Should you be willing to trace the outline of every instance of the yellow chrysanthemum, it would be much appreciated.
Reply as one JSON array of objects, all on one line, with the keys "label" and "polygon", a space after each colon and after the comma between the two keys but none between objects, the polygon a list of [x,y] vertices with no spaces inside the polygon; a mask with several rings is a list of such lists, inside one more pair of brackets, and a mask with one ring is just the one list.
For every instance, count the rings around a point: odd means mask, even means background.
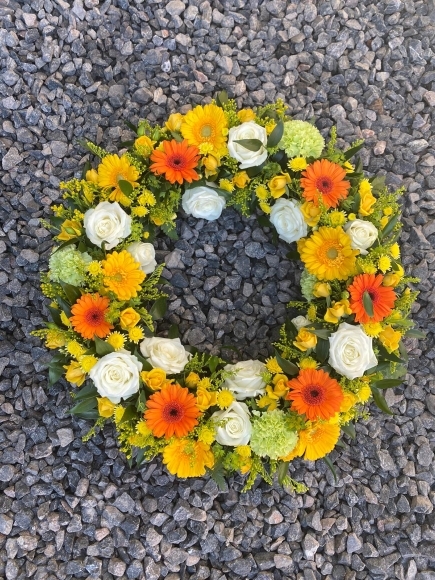
[{"label": "yellow chrysanthemum", "polygon": [[204,425],[202,426],[201,426],[198,432],[198,441],[200,441],[208,445],[211,445],[215,439],[215,431],[209,427],[205,425]]},{"label": "yellow chrysanthemum", "polygon": [[114,414],[114,419],[115,425],[118,425],[122,419],[125,412],[125,407],[124,407],[121,405],[117,405],[114,410],[113,416]]},{"label": "yellow chrysanthemum", "polygon": [[217,393],[217,405],[218,405],[220,409],[225,409],[229,407],[233,402],[234,400],[234,396],[232,392],[226,389],[223,389]]},{"label": "yellow chrysanthemum", "polygon": [[145,278],[145,274],[140,268],[140,264],[134,260],[131,254],[128,251],[124,250],[119,253],[115,251],[108,255],[106,260],[102,261],[104,280],[104,285],[111,291],[121,300],[128,300],[136,296],[141,287],[141,284]]},{"label": "yellow chrysanthemum", "polygon": [[209,378],[207,377],[201,378],[197,385],[199,389],[200,388],[206,389],[210,388],[211,384],[211,382]]},{"label": "yellow chrysanthemum", "polygon": [[90,262],[87,267],[88,273],[92,276],[97,276],[102,273],[102,267],[100,262],[93,260],[95,261]]},{"label": "yellow chrysanthemum", "polygon": [[224,190],[229,192],[233,192],[235,187],[231,181],[227,179],[221,179],[219,182],[219,187]]},{"label": "yellow chrysanthemum", "polygon": [[67,344],[67,345],[66,349],[69,354],[75,358],[77,358],[85,353],[85,348],[76,341],[72,341]]},{"label": "yellow chrysanthemum", "polygon": [[129,340],[134,343],[137,343],[144,338],[144,334],[143,329],[139,326],[135,326],[129,330]]},{"label": "yellow chrysanthemum", "polygon": [[379,259],[378,263],[378,267],[381,272],[386,273],[391,267],[391,259],[387,256],[381,256]]},{"label": "yellow chrysanthemum", "polygon": [[313,304],[311,304],[308,308],[307,313],[307,317],[309,321],[313,322],[316,320],[317,316],[317,307]]},{"label": "yellow chrysanthemum", "polygon": [[267,188],[263,185],[259,185],[255,190],[256,197],[261,201],[265,201],[269,198],[270,194]]},{"label": "yellow chrysanthemum", "polygon": [[331,225],[331,226],[336,227],[344,225],[346,222],[346,216],[343,211],[333,210],[329,215],[329,221]]},{"label": "yellow chrysanthemum", "polygon": [[141,435],[146,437],[150,435],[151,435],[152,432],[147,425],[146,420],[141,420],[143,421],[139,421],[136,425],[136,429],[137,433]]},{"label": "yellow chrysanthemum", "polygon": [[187,439],[175,439],[165,447],[163,451],[163,462],[171,474],[181,478],[194,477],[199,477],[205,475],[206,467],[210,468],[213,467],[215,460],[209,445],[201,441],[194,441]]},{"label": "yellow chrysanthemum", "polygon": [[93,355],[84,355],[79,358],[80,367],[81,367],[84,372],[89,373],[89,372],[95,365],[98,361],[98,358]]},{"label": "yellow chrysanthemum", "polygon": [[240,457],[245,458],[251,457],[251,449],[249,445],[240,445],[235,448],[236,453],[237,453]]},{"label": "yellow chrysanthemum", "polygon": [[308,166],[308,164],[305,158],[303,157],[297,157],[288,162],[288,167],[293,171],[297,172],[305,170]]},{"label": "yellow chrysanthemum", "polygon": [[393,259],[397,260],[400,256],[400,248],[398,243],[396,241],[390,248],[390,255],[391,255]]},{"label": "yellow chrysanthemum", "polygon": [[156,200],[155,196],[151,191],[147,190],[144,191],[138,196],[137,201],[141,206],[153,206],[156,204]]},{"label": "yellow chrysanthemum", "polygon": [[309,357],[306,358],[302,359],[301,359],[299,363],[300,370],[301,369],[316,369],[318,365],[318,364],[313,358]]},{"label": "yellow chrysanthemum", "polygon": [[348,161],[346,161],[343,165],[344,170],[345,168],[346,173],[352,173],[354,170],[354,165]]},{"label": "yellow chrysanthemum", "polygon": [[264,213],[269,214],[271,213],[271,206],[265,202],[260,202],[259,205],[260,208]]},{"label": "yellow chrysanthemum", "polygon": [[106,342],[109,344],[117,351],[123,348],[124,346],[126,337],[122,333],[116,332],[111,332],[106,339]]},{"label": "yellow chrysanthemum", "polygon": [[126,156],[119,157],[118,155],[108,155],[103,158],[98,168],[98,185],[103,188],[114,188],[109,197],[109,201],[121,201],[124,195],[119,186],[119,181],[127,181],[132,187],[136,187],[138,185],[137,180],[139,177],[139,173],[137,169],[130,164]]},{"label": "yellow chrysanthemum", "polygon": [[[187,141],[191,145],[198,147],[202,153],[211,153],[220,156],[224,155],[226,152],[227,121],[223,109],[213,104],[209,104],[204,106],[199,105],[185,115],[181,125],[181,134]],[[204,151],[202,145],[206,145],[207,151]]]},{"label": "yellow chrysanthemum", "polygon": [[269,372],[273,374],[283,373],[282,372],[282,370],[278,363],[276,357],[272,357],[266,360],[266,367]]},{"label": "yellow chrysanthemum", "polygon": [[382,330],[383,329],[382,325],[378,322],[374,323],[367,323],[362,325],[365,333],[369,336],[372,337],[377,337]]},{"label": "yellow chrysanthemum", "polygon": [[299,240],[298,244],[298,248],[301,258],[305,265],[309,273],[314,275],[320,280],[345,280],[355,272],[355,257],[359,252],[352,249],[350,237],[340,228],[319,227],[319,230],[314,232],[310,238]]},{"label": "yellow chrysanthemum", "polygon": [[357,394],[358,400],[360,403],[364,403],[368,401],[371,395],[371,389],[369,385],[365,385],[359,390]]},{"label": "yellow chrysanthemum", "polygon": [[142,206],[136,206],[131,209],[132,215],[139,217],[143,217],[149,213],[149,210],[146,208]]}]

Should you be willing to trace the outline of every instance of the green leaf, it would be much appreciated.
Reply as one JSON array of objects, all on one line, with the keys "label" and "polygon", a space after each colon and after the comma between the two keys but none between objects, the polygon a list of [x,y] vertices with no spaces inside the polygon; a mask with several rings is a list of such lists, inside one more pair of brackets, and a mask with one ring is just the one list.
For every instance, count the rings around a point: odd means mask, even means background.
[{"label": "green leaf", "polygon": [[94,338],[96,350],[96,354],[100,356],[104,356],[115,351],[115,349],[108,343],[104,341],[97,336],[95,334]]},{"label": "green leaf", "polygon": [[392,388],[400,385],[404,382],[400,379],[383,379],[381,380],[375,381],[370,385],[378,389],[383,389]]},{"label": "green leaf", "polygon": [[258,166],[252,167],[247,168],[246,171],[247,175],[251,178],[255,177],[256,176],[261,173],[266,164],[267,161],[265,161],[265,162]]},{"label": "green leaf", "polygon": [[141,355],[137,348],[136,348],[133,353],[136,357],[142,364],[142,370],[144,371],[148,371],[152,370],[153,367],[149,361]]},{"label": "green leaf", "polygon": [[293,376],[299,374],[299,368],[293,363],[285,359],[275,350],[275,356],[279,365],[285,374],[287,374]]},{"label": "green leaf", "polygon": [[52,363],[52,362],[48,365],[49,375],[49,386],[51,386],[57,382],[64,374],[65,370],[62,365],[61,365],[57,363]]},{"label": "green leaf", "polygon": [[363,294],[363,303],[364,309],[368,316],[372,317],[374,316],[374,312],[372,299],[368,291],[366,289]]},{"label": "green leaf", "polygon": [[385,188],[385,183],[386,179],[385,176],[377,176],[370,180],[369,180],[371,184],[372,188],[372,191],[376,192],[380,191]]},{"label": "green leaf", "polygon": [[278,481],[280,485],[283,485],[285,480],[288,475],[289,461],[284,461],[280,463],[279,462],[277,473],[278,477]]},{"label": "green leaf", "polygon": [[323,363],[328,358],[330,345],[329,340],[320,339],[317,343],[316,348],[316,355],[319,361],[319,362]]},{"label": "green leaf", "polygon": [[373,398],[376,404],[380,410],[387,414],[392,415],[394,414],[390,409],[384,397],[381,393],[379,389],[378,389],[372,385],[371,386],[371,387]]},{"label": "green leaf", "polygon": [[384,239],[390,235],[398,222],[400,217],[400,213],[397,213],[392,217],[384,228],[380,231],[379,238]]},{"label": "green leaf", "polygon": [[137,419],[137,411],[134,405],[130,405],[126,407],[121,420],[120,423],[124,423],[132,420]]},{"label": "green leaf", "polygon": [[[323,459],[328,467],[332,473],[334,477],[335,482],[339,481],[338,480],[335,468],[331,460],[327,454]],[[336,445],[338,445],[339,442],[338,441]]]},{"label": "green leaf", "polygon": [[57,326],[61,327],[65,326],[62,321],[60,317],[60,311],[54,307],[48,306],[51,316],[54,322]]},{"label": "green leaf", "polygon": [[81,297],[81,293],[79,289],[79,288],[76,287],[67,283],[61,281],[60,284],[65,294],[71,305],[75,304],[76,301]]},{"label": "green leaf", "polygon": [[228,103],[228,95],[226,91],[221,91],[217,94],[216,99],[216,104],[221,108]]},{"label": "green leaf", "polygon": [[356,432],[353,423],[349,423],[346,425],[342,425],[341,428],[344,433],[348,435],[351,439],[355,439],[356,437]]},{"label": "green leaf", "polygon": [[346,161],[350,159],[364,147],[364,143],[360,143],[354,147],[349,148],[348,150],[344,152],[344,158]]},{"label": "green leaf", "polygon": [[145,392],[142,388],[139,393],[139,394],[136,405],[136,410],[140,413],[142,413],[143,412],[145,408],[146,398]]},{"label": "green leaf", "polygon": [[165,297],[161,297],[156,300],[153,305],[149,311],[150,315],[151,315],[153,320],[158,320],[164,317],[165,314],[167,310],[167,298]]},{"label": "green leaf", "polygon": [[170,224],[165,223],[161,226],[161,230],[171,239],[174,240],[178,240],[178,235],[175,228]]},{"label": "green leaf", "polygon": [[352,212],[356,214],[358,213],[360,207],[361,201],[361,197],[359,192],[358,191],[355,195],[353,204],[352,208]]},{"label": "green leaf", "polygon": [[[93,410],[98,418],[97,403],[96,398],[90,398],[81,401],[72,408],[69,412],[70,414],[83,416],[83,413],[87,413]],[[90,417],[85,417],[88,418]]]},{"label": "green leaf", "polygon": [[220,361],[219,357],[218,357],[214,355],[211,355],[208,361],[208,366],[212,374],[213,373],[214,373]]},{"label": "green leaf", "polygon": [[290,260],[300,260],[300,255],[298,251],[296,250],[292,250],[294,251],[289,251],[286,255],[286,257]]},{"label": "green leaf", "polygon": [[86,173],[91,169],[91,165],[89,161],[86,161],[86,162],[83,167],[82,174],[82,179],[84,180],[86,177]]},{"label": "green leaf", "polygon": [[74,397],[74,400],[83,400],[91,398],[94,398],[98,396],[98,392],[95,386],[92,382],[90,382],[85,386],[80,388],[77,393]]},{"label": "green leaf", "polygon": [[212,478],[216,483],[218,487],[221,491],[226,491],[228,488],[225,478],[225,473],[221,461],[218,461],[214,466],[209,472]]},{"label": "green leaf", "polygon": [[261,140],[257,139],[243,139],[239,140],[235,140],[234,143],[236,143],[240,145],[246,149],[253,152],[257,152],[258,151],[264,146]]},{"label": "green leaf", "polygon": [[129,121],[128,120],[124,120],[125,125],[130,128],[133,132],[137,133],[138,127],[133,124]]},{"label": "green leaf", "polygon": [[399,352],[402,358],[402,361],[406,363],[408,362],[409,358],[409,356],[406,348],[402,341],[400,341],[399,344]]},{"label": "green leaf", "polygon": [[282,137],[284,129],[284,124],[282,120],[280,120],[275,127],[272,132],[269,136],[267,142],[267,147],[269,148],[276,147],[280,141]]},{"label": "green leaf", "polygon": [[178,338],[179,336],[179,329],[177,325],[176,324],[172,324],[168,332],[168,338],[173,339]]},{"label": "green leaf", "polygon": [[133,190],[133,187],[130,182],[129,182],[125,180],[119,180],[118,183],[120,190],[121,188],[122,193],[128,197],[130,196]]},{"label": "green leaf", "polygon": [[401,358],[396,355],[392,353],[389,353],[383,345],[379,344],[378,347],[379,353],[382,359],[386,360],[387,361],[400,363],[402,362]]},{"label": "green leaf", "polygon": [[320,338],[324,340],[327,340],[330,336],[332,333],[332,331],[327,329],[315,329],[308,327],[310,332]]},{"label": "green leaf", "polygon": [[143,463],[145,455],[146,449],[144,448],[140,448],[137,453],[135,457],[136,465],[138,467]]},{"label": "green leaf", "polygon": [[266,227],[270,228],[271,226],[271,224],[269,218],[265,215],[261,215],[257,217],[258,224],[262,227]]},{"label": "green leaf", "polygon": [[413,328],[407,331],[404,336],[406,337],[410,337],[422,339],[426,339],[427,337],[427,335],[423,332],[417,329]]},{"label": "green leaf", "polygon": [[71,316],[71,311],[70,306],[63,298],[57,297],[56,296],[56,301],[69,319]]},{"label": "green leaf", "polygon": [[385,361],[380,363],[376,366],[368,369],[367,368],[366,375],[376,374],[374,373],[383,372],[389,372],[391,363],[389,361]]}]

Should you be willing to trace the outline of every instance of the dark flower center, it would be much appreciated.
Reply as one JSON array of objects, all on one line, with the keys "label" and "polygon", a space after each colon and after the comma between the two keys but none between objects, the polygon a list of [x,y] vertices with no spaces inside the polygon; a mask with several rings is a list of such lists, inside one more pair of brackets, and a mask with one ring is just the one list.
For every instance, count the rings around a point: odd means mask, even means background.
[{"label": "dark flower center", "polygon": [[318,405],[322,403],[325,399],[325,392],[323,388],[316,385],[308,385],[304,391],[303,396],[305,403],[312,405]]},{"label": "dark flower center", "polygon": [[173,423],[181,421],[184,417],[184,409],[182,405],[175,401],[167,404],[163,410],[162,416],[164,420],[168,423]]},{"label": "dark flower center", "polygon": [[321,192],[323,194],[330,194],[333,188],[333,183],[331,179],[328,177],[324,176],[319,178],[318,178],[316,182],[316,186],[317,190]]},{"label": "dark flower center", "polygon": [[180,169],[184,168],[185,164],[185,160],[181,157],[175,156],[173,157],[168,159],[168,165],[174,169]]},{"label": "dark flower center", "polygon": [[98,309],[94,308],[89,310],[86,315],[86,321],[88,324],[95,325],[95,326],[100,324],[104,319],[104,317],[102,311]]}]

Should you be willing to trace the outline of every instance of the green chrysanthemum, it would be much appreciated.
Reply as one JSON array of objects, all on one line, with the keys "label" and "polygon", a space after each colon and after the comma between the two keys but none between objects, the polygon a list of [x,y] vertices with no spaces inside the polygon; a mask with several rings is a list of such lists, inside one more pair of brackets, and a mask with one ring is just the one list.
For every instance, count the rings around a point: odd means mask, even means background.
[{"label": "green chrysanthemum", "polygon": [[298,440],[297,432],[290,429],[287,422],[286,415],[282,410],[277,409],[270,412],[264,413],[253,421],[253,429],[250,444],[252,451],[260,457],[268,457],[274,460],[287,455],[294,449]]},{"label": "green chrysanthemum", "polygon": [[301,292],[304,298],[309,302],[314,298],[313,290],[315,285],[318,281],[316,277],[308,272],[308,270],[304,269],[301,276],[300,284],[301,288]]},{"label": "green chrysanthemum", "polygon": [[279,149],[284,149],[287,155],[291,159],[297,157],[302,157],[307,158],[311,157],[316,159],[320,156],[325,145],[325,141],[321,134],[315,126],[308,122],[297,120],[289,121],[284,124],[284,131],[283,136],[279,144]]},{"label": "green chrysanthemum", "polygon": [[49,266],[50,270],[49,275],[50,279],[55,282],[64,282],[76,286],[81,286],[85,280],[85,276],[87,269],[87,265],[93,260],[89,254],[79,252],[73,244],[52,254],[49,260]]}]

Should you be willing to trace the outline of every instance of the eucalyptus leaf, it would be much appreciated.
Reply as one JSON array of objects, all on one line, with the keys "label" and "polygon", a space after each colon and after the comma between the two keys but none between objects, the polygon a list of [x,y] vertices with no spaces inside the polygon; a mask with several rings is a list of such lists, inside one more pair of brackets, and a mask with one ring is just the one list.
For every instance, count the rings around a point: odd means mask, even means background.
[{"label": "eucalyptus leaf", "polygon": [[277,472],[278,477],[278,481],[280,485],[284,485],[285,479],[288,475],[289,463],[291,462],[287,461],[284,461],[279,464]]},{"label": "eucalyptus leaf", "polygon": [[118,183],[120,190],[121,188],[122,193],[128,197],[130,196],[133,190],[133,187],[130,182],[129,182],[125,180],[119,180]]},{"label": "eucalyptus leaf", "polygon": [[94,338],[96,350],[96,354],[100,356],[104,356],[111,353],[115,351],[115,349],[109,343],[104,341],[97,336],[95,334]]},{"label": "eucalyptus leaf", "polygon": [[261,140],[257,139],[241,139],[239,140],[235,140],[234,143],[241,145],[241,146],[250,151],[255,152],[259,151],[264,146]]},{"label": "eucalyptus leaf", "polygon": [[373,317],[374,315],[373,302],[371,297],[368,291],[366,289],[363,294],[363,303],[364,309],[368,316]]},{"label": "eucalyptus leaf", "polygon": [[427,335],[423,332],[417,329],[413,328],[408,330],[407,331],[404,336],[407,337],[417,338],[422,339],[426,339],[427,337]]},{"label": "eucalyptus leaf", "polygon": [[370,385],[378,389],[382,389],[393,388],[402,384],[404,382],[400,379],[384,379],[376,381],[375,381]]},{"label": "eucalyptus leaf", "polygon": [[216,101],[217,105],[221,107],[221,108],[228,103],[228,95],[226,91],[221,91],[217,94],[216,99]]},{"label": "eucalyptus leaf", "polygon": [[267,147],[269,148],[276,147],[280,141],[282,137],[284,130],[284,124],[282,120],[280,120],[276,125],[275,127],[269,136],[267,142]]},{"label": "eucalyptus leaf", "polygon": [[287,374],[293,376],[299,374],[299,368],[293,363],[285,359],[275,350],[275,356],[279,365],[285,374]]},{"label": "eucalyptus leaf", "polygon": [[371,385],[371,387],[373,398],[376,404],[380,410],[387,414],[392,415],[394,414],[390,409],[384,397],[381,393],[379,389]]}]

